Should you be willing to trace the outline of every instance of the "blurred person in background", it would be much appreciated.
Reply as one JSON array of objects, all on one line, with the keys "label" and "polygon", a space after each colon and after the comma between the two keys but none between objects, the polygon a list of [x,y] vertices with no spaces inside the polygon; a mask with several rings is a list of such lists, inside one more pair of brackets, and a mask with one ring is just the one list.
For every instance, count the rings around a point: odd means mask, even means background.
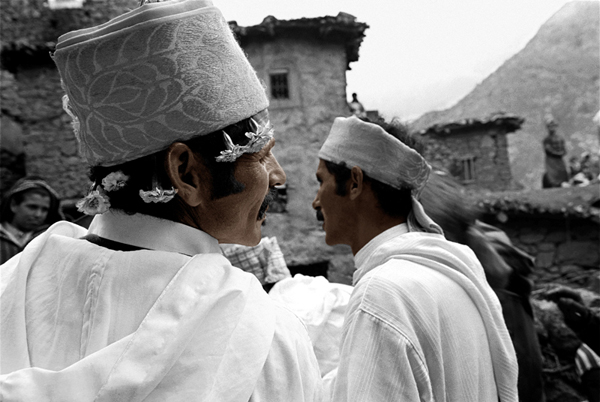
[{"label": "blurred person in background", "polygon": [[575,361],[575,365],[576,371],[580,378],[581,384],[589,402],[600,402],[600,316],[587,306],[583,300],[580,293],[575,289],[564,286],[560,286],[556,288],[551,289],[541,296],[546,299],[555,302],[563,315],[565,324],[578,336],[582,343],[576,352]]},{"label": "blurred person in background", "polygon": [[425,210],[432,219],[441,226],[447,239],[471,247],[483,267],[488,283],[496,294],[502,306],[502,313],[515,348],[519,367],[518,391],[520,401],[541,402],[545,400],[542,372],[543,359],[534,323],[534,315],[530,300],[533,284],[529,277],[534,268],[534,259],[528,254],[514,246],[506,234],[501,230],[479,220],[481,214],[479,209],[471,202],[459,183],[446,172],[440,169],[434,169],[422,193],[422,202]]},{"label": "blurred person in background", "polygon": [[2,264],[18,253],[34,238],[54,223],[63,219],[59,209],[59,197],[55,190],[46,183],[41,177],[33,176],[28,176],[17,181],[7,192],[2,200],[0,217],[0,264]]}]

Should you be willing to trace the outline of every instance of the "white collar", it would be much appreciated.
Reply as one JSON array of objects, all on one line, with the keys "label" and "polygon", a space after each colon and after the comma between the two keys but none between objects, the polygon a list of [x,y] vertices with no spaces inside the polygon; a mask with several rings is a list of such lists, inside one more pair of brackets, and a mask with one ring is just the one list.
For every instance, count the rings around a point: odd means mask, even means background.
[{"label": "white collar", "polygon": [[88,230],[89,234],[94,234],[106,239],[122,243],[147,249],[174,252],[191,256],[204,253],[222,253],[217,239],[202,231],[183,224],[142,214],[129,215],[119,212],[109,211],[103,214],[95,216]]},{"label": "white collar", "polygon": [[[31,239],[34,231],[27,232],[23,232],[7,221],[0,225],[0,231],[13,242],[20,247],[24,247]],[[19,233],[19,235],[17,235],[12,231]]]},{"label": "white collar", "polygon": [[360,279],[369,271],[373,268],[369,266],[368,262],[378,248],[385,243],[394,238],[403,234],[410,233],[406,222],[392,227],[382,232],[373,238],[364,246],[358,251],[354,258],[355,262],[356,270],[353,275],[353,285],[356,285]]}]

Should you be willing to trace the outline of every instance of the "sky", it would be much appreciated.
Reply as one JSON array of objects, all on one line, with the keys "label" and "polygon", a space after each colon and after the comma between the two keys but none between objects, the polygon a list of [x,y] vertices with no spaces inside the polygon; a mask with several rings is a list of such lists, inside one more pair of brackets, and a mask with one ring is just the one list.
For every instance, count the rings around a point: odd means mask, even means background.
[{"label": "sky", "polygon": [[258,25],[268,14],[284,20],[308,17],[335,16],[341,11],[354,15],[358,21],[369,25],[359,51],[359,60],[350,64],[351,71],[347,71],[347,88],[348,102],[354,91],[367,110],[377,110],[386,118],[398,117],[402,120],[411,120],[429,111],[445,109],[453,105],[528,43],[542,25],[568,1],[563,0],[330,0],[212,0],[220,8],[228,21],[235,20],[241,26]]}]

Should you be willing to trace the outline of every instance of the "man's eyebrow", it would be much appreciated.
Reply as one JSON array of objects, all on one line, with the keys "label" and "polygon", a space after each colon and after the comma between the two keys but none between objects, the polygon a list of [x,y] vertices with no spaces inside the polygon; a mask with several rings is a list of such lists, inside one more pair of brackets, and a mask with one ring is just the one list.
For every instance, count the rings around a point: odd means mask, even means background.
[{"label": "man's eyebrow", "polygon": [[263,151],[268,152],[274,147],[276,142],[275,138],[273,138],[260,150]]},{"label": "man's eyebrow", "polygon": [[254,155],[257,155],[261,157],[261,158],[265,156],[271,151],[275,144],[275,140],[274,138],[268,141],[266,145],[262,146],[264,147],[254,153]]}]

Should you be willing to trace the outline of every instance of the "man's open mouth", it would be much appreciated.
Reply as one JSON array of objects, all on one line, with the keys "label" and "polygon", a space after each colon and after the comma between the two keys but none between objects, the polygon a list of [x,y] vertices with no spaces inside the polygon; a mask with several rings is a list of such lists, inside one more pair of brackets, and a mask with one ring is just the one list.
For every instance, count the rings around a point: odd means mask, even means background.
[{"label": "man's open mouth", "polygon": [[260,207],[258,215],[257,220],[262,220],[265,216],[270,204],[275,198],[276,190],[273,188],[271,188],[265,197]]}]

